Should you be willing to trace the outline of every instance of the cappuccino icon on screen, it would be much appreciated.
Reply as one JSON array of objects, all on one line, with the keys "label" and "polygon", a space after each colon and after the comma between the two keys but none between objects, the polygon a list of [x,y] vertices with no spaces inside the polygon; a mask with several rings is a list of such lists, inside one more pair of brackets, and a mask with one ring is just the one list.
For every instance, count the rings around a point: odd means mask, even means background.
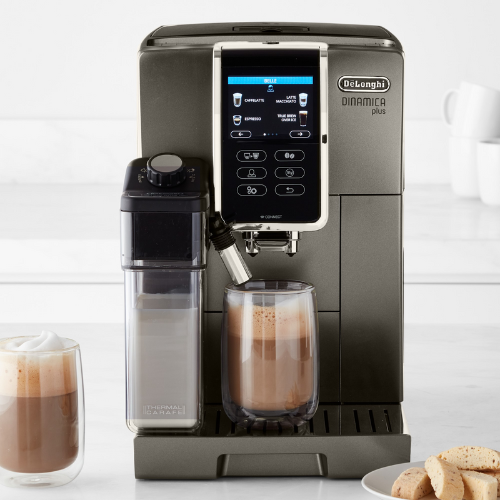
[{"label": "cappuccino icon on screen", "polygon": [[233,119],[234,125],[239,126],[241,123],[242,119],[241,115],[233,115]]},{"label": "cappuccino icon on screen", "polygon": [[301,107],[305,107],[307,104],[307,100],[308,94],[306,93],[300,93],[299,96],[299,103]]},{"label": "cappuccino icon on screen", "polygon": [[240,93],[234,93],[233,96],[233,102],[235,107],[240,107],[242,102],[242,94]]},{"label": "cappuccino icon on screen", "polygon": [[301,127],[305,127],[307,124],[307,118],[308,112],[306,111],[300,111],[299,114],[299,122]]}]

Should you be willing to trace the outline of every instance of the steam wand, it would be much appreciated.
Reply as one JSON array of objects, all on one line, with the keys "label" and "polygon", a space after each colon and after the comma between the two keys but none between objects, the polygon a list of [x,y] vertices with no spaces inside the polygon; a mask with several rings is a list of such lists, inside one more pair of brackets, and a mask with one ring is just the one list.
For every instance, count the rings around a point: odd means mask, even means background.
[{"label": "steam wand", "polygon": [[231,225],[226,224],[218,211],[214,216],[210,218],[209,223],[210,235],[210,239],[214,246],[215,250],[217,250],[226,268],[229,273],[234,284],[239,285],[251,280],[252,276],[236,244],[236,241],[232,233]]}]

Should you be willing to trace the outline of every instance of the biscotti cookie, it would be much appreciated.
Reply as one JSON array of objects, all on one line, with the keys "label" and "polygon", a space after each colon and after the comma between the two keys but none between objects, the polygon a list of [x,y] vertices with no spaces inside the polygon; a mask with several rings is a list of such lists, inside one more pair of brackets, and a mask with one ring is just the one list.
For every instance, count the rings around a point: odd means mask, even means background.
[{"label": "biscotti cookie", "polygon": [[500,453],[494,450],[482,447],[464,446],[450,449],[437,455],[440,458],[456,465],[459,469],[466,470],[500,470]]},{"label": "biscotti cookie", "polygon": [[480,472],[472,471],[461,471],[461,474],[464,485],[464,496],[465,500],[496,500],[497,496],[498,481],[495,478]]},{"label": "biscotti cookie", "polygon": [[500,471],[485,471],[484,473],[496,479],[497,479],[498,484],[497,487],[497,496],[500,497]]},{"label": "biscotti cookie", "polygon": [[433,491],[429,476],[424,468],[415,467],[407,470],[402,473],[395,482],[392,488],[391,494],[393,497],[410,500],[417,500],[427,495]]},{"label": "biscotti cookie", "polygon": [[437,497],[441,500],[462,500],[464,492],[464,485],[458,468],[454,465],[435,456],[430,456],[425,463],[425,469],[430,478],[432,486]]}]

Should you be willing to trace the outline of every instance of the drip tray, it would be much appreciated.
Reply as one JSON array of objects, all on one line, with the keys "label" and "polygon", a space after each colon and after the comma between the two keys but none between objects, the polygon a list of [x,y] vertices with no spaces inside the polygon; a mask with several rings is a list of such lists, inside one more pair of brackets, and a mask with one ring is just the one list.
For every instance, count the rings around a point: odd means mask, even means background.
[{"label": "drip tray", "polygon": [[265,426],[241,428],[230,421],[220,405],[205,405],[204,425],[197,434],[180,434],[149,436],[137,436],[134,440],[136,479],[212,479],[225,476],[320,476],[332,478],[359,478],[371,471],[381,467],[409,461],[411,440],[409,434],[403,434],[403,421],[401,405],[397,404],[379,405],[359,404],[355,405],[320,405],[313,419],[302,426],[269,429]]}]

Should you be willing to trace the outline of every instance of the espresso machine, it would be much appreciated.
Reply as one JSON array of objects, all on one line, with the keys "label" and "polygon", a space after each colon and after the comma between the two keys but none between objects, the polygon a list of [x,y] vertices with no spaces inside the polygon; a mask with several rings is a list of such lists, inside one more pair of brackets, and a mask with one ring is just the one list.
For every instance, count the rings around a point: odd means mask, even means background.
[{"label": "espresso machine", "polygon": [[[144,39],[139,52],[139,119],[138,158],[128,165],[121,203],[121,249],[126,288],[127,423],[134,434],[135,475],[139,479],[206,479],[227,476],[322,476],[330,478],[358,478],[374,469],[410,460],[410,438],[402,408],[403,394],[403,78],[404,56],[399,40],[386,29],[375,26],[304,23],[225,23],[159,27]],[[224,289],[227,282],[242,283],[250,279],[298,280],[316,285],[319,332],[319,406],[311,421],[287,430],[235,425],[224,413],[221,397],[221,326]]]}]

